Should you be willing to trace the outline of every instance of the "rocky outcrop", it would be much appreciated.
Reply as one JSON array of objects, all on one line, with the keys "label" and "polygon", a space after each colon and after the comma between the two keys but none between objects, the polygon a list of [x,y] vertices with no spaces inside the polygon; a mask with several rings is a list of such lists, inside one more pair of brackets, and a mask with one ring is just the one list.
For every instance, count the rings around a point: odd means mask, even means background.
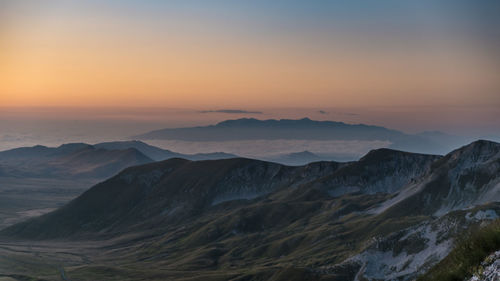
[{"label": "rocky outcrop", "polygon": [[487,257],[481,264],[477,271],[468,281],[500,281],[500,251],[496,251],[496,252]]}]

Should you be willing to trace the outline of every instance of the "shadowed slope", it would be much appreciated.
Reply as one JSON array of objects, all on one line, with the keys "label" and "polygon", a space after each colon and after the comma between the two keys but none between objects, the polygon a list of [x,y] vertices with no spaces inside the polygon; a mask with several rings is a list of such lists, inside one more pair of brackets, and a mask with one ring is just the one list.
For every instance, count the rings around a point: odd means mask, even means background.
[{"label": "shadowed slope", "polygon": [[359,192],[371,194],[379,192],[386,193],[392,193],[397,191],[424,174],[428,172],[433,162],[442,156],[411,153],[388,149],[378,149],[371,151],[359,160],[343,167],[327,177],[322,178],[314,182],[313,186],[327,191],[331,196],[339,196],[348,193],[352,193]]},{"label": "shadowed slope", "polygon": [[224,201],[242,199],[246,200],[267,194],[280,188],[296,186],[332,172],[340,165],[334,162],[322,162],[300,167],[291,167],[255,160],[236,158],[237,159],[201,161],[194,162],[182,159],[173,159],[127,169],[116,176],[95,186],[59,210],[5,230],[4,232],[22,236],[63,237],[71,233],[111,230],[124,230],[132,225],[141,224],[155,220],[170,220],[177,221],[199,213],[213,205]]},{"label": "shadowed slope", "polygon": [[390,202],[385,206],[393,206],[387,209],[387,215],[396,216],[424,214],[429,215],[441,215],[453,210],[461,209],[491,202],[500,201],[500,144],[488,141],[477,141],[452,152],[435,162],[432,166],[429,173],[406,187]]}]

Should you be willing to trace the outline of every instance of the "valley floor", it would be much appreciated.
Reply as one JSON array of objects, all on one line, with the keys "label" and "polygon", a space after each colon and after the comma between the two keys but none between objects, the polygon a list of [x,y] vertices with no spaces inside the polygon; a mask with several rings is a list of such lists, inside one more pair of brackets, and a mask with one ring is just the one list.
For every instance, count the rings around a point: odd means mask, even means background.
[{"label": "valley floor", "polygon": [[35,217],[51,211],[65,204],[99,181],[90,179],[82,180],[46,179],[38,178],[26,178],[0,177],[0,229],[24,220],[31,217]]},{"label": "valley floor", "polygon": [[288,280],[282,279],[284,275],[297,277],[301,280],[318,280],[301,269],[283,269],[260,267],[238,268],[220,270],[176,270],[169,267],[162,267],[161,263],[153,263],[146,261],[139,261],[131,260],[120,254],[133,252],[142,246],[132,241],[116,240],[76,242],[68,242],[4,241],[0,241],[0,281],[13,281],[36,280],[41,281],[70,280],[74,281],[83,280],[200,280],[237,280],[241,277],[252,275],[258,275],[265,279]]}]

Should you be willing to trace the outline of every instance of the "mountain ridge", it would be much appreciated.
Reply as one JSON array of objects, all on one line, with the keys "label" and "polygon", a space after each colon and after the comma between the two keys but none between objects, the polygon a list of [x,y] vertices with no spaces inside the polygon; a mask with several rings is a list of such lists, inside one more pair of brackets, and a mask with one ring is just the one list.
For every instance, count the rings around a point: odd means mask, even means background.
[{"label": "mountain ridge", "polygon": [[[26,239],[46,241],[120,241],[107,246],[106,258],[100,259],[103,270],[112,269],[118,274],[131,262],[139,266],[160,266],[163,271],[155,278],[213,278],[217,280],[262,280],[263,276],[277,276],[290,270],[309,280],[412,280],[448,255],[461,232],[487,224],[500,216],[500,200],[481,201],[474,199],[489,195],[500,180],[500,143],[477,141],[443,156],[417,154],[387,149],[372,150],[358,161],[344,163],[318,162],[303,166],[291,167],[263,161],[241,158],[200,161],[191,161],[177,158],[127,168],[114,177],[96,185],[79,197],[54,212],[16,224],[0,231],[0,239]],[[69,271],[69,275],[83,271],[94,279],[107,279],[104,275],[95,271],[91,263],[84,263]],[[484,173],[492,177],[486,181],[469,175]],[[475,194],[472,198],[465,192],[470,185]],[[106,259],[118,260],[120,265],[107,263]],[[134,271],[134,273],[149,276],[147,271]],[[443,178],[450,182],[445,185],[440,184]],[[464,204],[463,197],[472,199]]]},{"label": "mountain ridge", "polygon": [[[426,181],[425,177],[434,178],[436,170],[440,178],[442,173],[436,166],[442,166],[443,159],[456,158],[455,155],[472,150],[476,154],[482,151],[484,146],[498,149],[484,157],[495,157],[500,149],[500,144],[484,141],[479,141],[463,147],[443,157],[432,155],[418,154],[389,149],[373,149],[358,161],[344,163],[330,162],[317,162],[302,166],[292,167],[258,160],[239,158],[216,160],[192,161],[176,158],[149,164],[127,168],[98,186],[108,185],[130,186],[130,190],[155,190],[155,195],[150,198],[151,202],[148,206],[159,204],[164,208],[171,208],[191,206],[192,210],[203,209],[227,201],[244,199],[251,200],[285,188],[305,186],[309,188],[327,191],[330,196],[338,197],[351,193],[375,194],[380,192],[399,196],[405,193],[405,188],[413,188],[416,182]],[[428,184],[418,188],[421,190],[391,205],[385,212],[391,212],[400,205],[406,206],[407,199],[428,190]],[[168,204],[158,198],[168,198]],[[95,187],[84,193],[94,192]],[[141,176],[143,170],[148,171]],[[420,181],[415,178],[423,177]],[[238,189],[231,189],[236,185]],[[500,163],[500,158],[495,160]],[[260,183],[255,182],[258,178]],[[142,196],[133,195],[138,198]]]}]

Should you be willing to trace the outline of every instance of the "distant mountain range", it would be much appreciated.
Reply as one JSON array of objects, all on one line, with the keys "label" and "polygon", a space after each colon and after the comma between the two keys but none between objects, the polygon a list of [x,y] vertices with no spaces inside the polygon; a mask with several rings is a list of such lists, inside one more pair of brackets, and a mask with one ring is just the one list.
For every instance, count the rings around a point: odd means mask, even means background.
[{"label": "distant mountain range", "polygon": [[15,177],[70,178],[107,178],[128,167],[172,158],[182,158],[192,160],[223,159],[237,157],[228,153],[182,154],[152,146],[139,141],[119,141],[102,143],[91,145],[83,143],[77,143],[65,144],[58,147],[47,147],[39,145],[32,147],[24,147],[0,152],[0,176]]},{"label": "distant mountain range", "polygon": [[318,155],[308,151],[301,151],[303,152],[298,152],[286,154],[264,157],[264,160],[289,165],[295,166],[300,165],[304,165],[309,163],[323,161],[327,161],[331,160],[326,157],[322,157]]},{"label": "distant mountain range", "polygon": [[102,148],[110,150],[115,150],[132,148],[136,149],[148,157],[155,161],[159,161],[174,158],[181,158],[194,161],[205,160],[225,159],[239,157],[235,155],[223,152],[200,153],[192,154],[185,154],[179,153],[164,149],[159,148],[145,143],[140,141],[135,140],[133,141],[120,141],[99,143],[94,145],[97,148]]},{"label": "distant mountain range", "polygon": [[307,151],[296,152],[290,153],[286,153],[275,155],[262,156],[258,159],[262,160],[279,163],[284,165],[297,166],[305,165],[310,163],[324,161],[330,161],[347,162],[354,161],[358,159],[355,155],[347,153],[343,154],[343,153],[328,154],[324,153],[315,153],[305,150]]},{"label": "distant mountain range", "polygon": [[144,279],[229,280],[412,280],[442,259],[452,250],[454,240],[467,230],[476,228],[497,218],[500,213],[500,143],[478,140],[443,156],[410,153],[389,149],[373,150],[357,161],[343,163],[331,162],[317,162],[302,166],[292,167],[263,161],[238,158],[195,162],[178,158],[127,168],[114,177],[96,185],[60,209],[9,227],[0,232],[1,239],[11,239],[85,241],[111,239],[105,250],[101,251],[98,265],[85,260],[72,266],[65,274],[105,281],[110,278],[107,272],[113,272],[113,276],[140,276]]},{"label": "distant mountain range", "polygon": [[445,154],[452,149],[464,144],[470,140],[462,137],[452,136],[439,132],[428,132],[412,135],[378,126],[359,124],[347,124],[342,122],[326,121],[317,121],[306,118],[295,120],[286,119],[276,120],[260,120],[252,118],[244,118],[233,120],[226,120],[215,125],[183,128],[172,128],[157,130],[132,137],[138,139],[158,139],[192,141],[227,141],[250,140],[274,140],[279,139],[294,140],[370,140],[387,141],[391,143],[390,148],[423,153]]}]

